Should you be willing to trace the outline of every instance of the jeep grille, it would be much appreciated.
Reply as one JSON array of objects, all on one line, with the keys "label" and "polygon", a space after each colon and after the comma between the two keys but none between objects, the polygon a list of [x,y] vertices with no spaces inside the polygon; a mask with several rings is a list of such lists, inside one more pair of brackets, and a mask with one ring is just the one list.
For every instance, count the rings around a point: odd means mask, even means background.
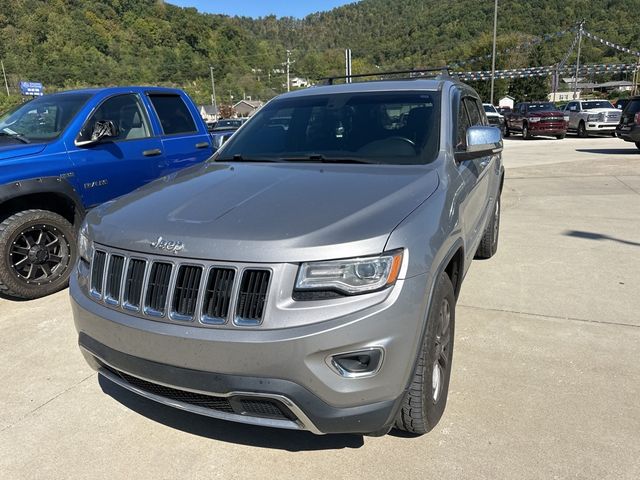
[{"label": "jeep grille", "polygon": [[201,325],[226,325],[231,317],[234,325],[243,326],[261,325],[263,319],[271,280],[271,270],[266,268],[234,267],[225,267],[190,261],[170,261],[165,257],[143,258],[138,254],[133,255],[123,252],[114,252],[97,247],[92,263],[90,286],[91,296],[113,308],[124,309],[141,316],[174,322],[195,322]]}]

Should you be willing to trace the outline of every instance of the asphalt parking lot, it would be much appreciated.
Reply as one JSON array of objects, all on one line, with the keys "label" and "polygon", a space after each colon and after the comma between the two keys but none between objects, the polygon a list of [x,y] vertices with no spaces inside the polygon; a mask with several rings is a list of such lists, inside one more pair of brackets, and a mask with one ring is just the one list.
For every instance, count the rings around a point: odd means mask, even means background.
[{"label": "asphalt parking lot", "polygon": [[506,140],[504,157],[507,168],[499,252],[492,260],[473,264],[458,303],[454,365],[448,408],[439,426],[430,434],[419,438],[340,436],[321,436],[233,424],[183,413],[137,397],[99,378],[86,365],[78,349],[66,291],[29,303],[0,299],[0,478],[354,478],[529,478],[640,479],[640,152],[632,145],[613,138],[520,140],[519,136]]}]

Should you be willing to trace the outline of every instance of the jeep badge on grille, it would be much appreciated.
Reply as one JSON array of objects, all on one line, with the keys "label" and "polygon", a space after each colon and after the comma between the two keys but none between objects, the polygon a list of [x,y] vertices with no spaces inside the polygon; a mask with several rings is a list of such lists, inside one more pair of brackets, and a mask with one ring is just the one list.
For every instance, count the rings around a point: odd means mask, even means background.
[{"label": "jeep badge on grille", "polygon": [[155,249],[162,250],[172,253],[176,254],[184,249],[184,245],[182,242],[176,241],[165,240],[161,235],[155,242],[150,243],[150,246]]}]

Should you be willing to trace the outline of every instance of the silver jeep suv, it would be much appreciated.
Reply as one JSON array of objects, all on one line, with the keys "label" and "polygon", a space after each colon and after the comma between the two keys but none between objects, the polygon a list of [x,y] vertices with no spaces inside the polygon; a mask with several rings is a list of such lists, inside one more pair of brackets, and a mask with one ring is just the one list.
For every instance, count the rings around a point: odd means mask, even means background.
[{"label": "silver jeep suv", "polygon": [[80,231],[80,258],[69,288],[80,347],[89,364],[110,380],[144,397],[181,409],[225,420],[322,433],[385,434],[393,427],[420,435],[435,427],[445,408],[452,363],[456,299],[472,258],[490,258],[497,249],[503,174],[501,132],[488,125],[478,93],[454,79],[443,75],[434,79],[385,80],[316,87],[289,93],[270,101],[204,165],[186,169],[93,210]]}]

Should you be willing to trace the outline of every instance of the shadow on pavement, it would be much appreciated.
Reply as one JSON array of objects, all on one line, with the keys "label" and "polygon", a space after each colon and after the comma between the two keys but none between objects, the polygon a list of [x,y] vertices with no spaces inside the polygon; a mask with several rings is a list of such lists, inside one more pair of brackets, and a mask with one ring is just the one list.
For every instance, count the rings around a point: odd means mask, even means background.
[{"label": "shadow on pavement", "polygon": [[605,234],[600,234],[591,232],[577,231],[573,230],[565,233],[566,236],[585,239],[601,241],[602,240],[608,240],[613,241],[624,244],[634,246],[640,246],[640,243],[636,242],[619,239]]},{"label": "shadow on pavement", "polygon": [[576,152],[587,153],[601,154],[614,155],[629,155],[640,154],[640,150],[634,147],[625,149],[621,148],[607,149],[576,149]]},{"label": "shadow on pavement", "polygon": [[183,411],[160,404],[139,396],[119,386],[99,375],[99,384],[103,391],[123,405],[137,413],[171,428],[202,437],[225,442],[264,448],[278,449],[294,452],[301,451],[330,450],[348,448],[361,448],[364,444],[363,436],[356,435],[315,435],[308,432],[287,430],[255,426],[220,420]]}]

